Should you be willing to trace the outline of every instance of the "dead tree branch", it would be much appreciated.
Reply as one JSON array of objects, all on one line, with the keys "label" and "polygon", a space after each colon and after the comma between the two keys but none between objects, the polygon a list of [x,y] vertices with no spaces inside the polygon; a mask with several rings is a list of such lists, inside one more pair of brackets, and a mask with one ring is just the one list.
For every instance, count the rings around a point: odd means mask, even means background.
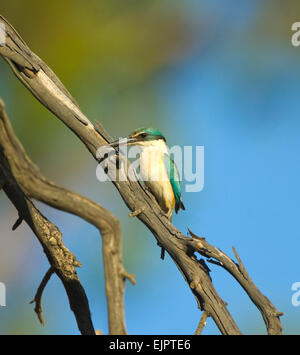
[{"label": "dead tree branch", "polygon": [[201,317],[197,328],[194,334],[195,335],[201,335],[202,332],[206,325],[207,319],[209,316],[207,312],[205,311],[203,312]]},{"label": "dead tree branch", "polygon": [[47,284],[51,277],[55,271],[53,267],[50,267],[43,278],[37,290],[36,294],[34,298],[30,303],[35,303],[35,309],[34,309],[40,322],[44,327],[45,324],[44,319],[42,313],[42,295]]},{"label": "dead tree branch", "polygon": [[124,298],[125,280],[128,278],[134,284],[134,277],[125,271],[122,261],[122,240],[121,227],[119,221],[115,216],[98,204],[82,196],[62,187],[58,186],[44,177],[37,166],[31,161],[15,134],[5,111],[3,102],[0,98],[0,143],[4,147],[5,155],[7,158],[14,176],[27,196],[45,203],[57,209],[77,215],[95,226],[99,231],[102,237],[102,249],[108,310],[109,330],[109,334],[126,334],[124,307]]},{"label": "dead tree branch", "polygon": [[234,247],[232,247],[237,261],[237,263],[235,262],[227,255],[219,249],[213,246],[206,241],[205,238],[201,238],[189,231],[192,237],[191,239],[187,240],[187,243],[194,251],[209,259],[207,261],[217,264],[229,272],[243,288],[253,302],[261,313],[269,335],[281,334],[282,328],[279,317],[283,315],[283,313],[278,311],[268,298],[262,294],[260,290],[256,287],[244,266]]},{"label": "dead tree branch", "polygon": [[[183,235],[178,229],[174,227],[164,215],[150,192],[145,190],[140,182],[135,179],[135,175],[130,164],[124,156],[118,155],[119,164],[118,179],[113,182],[127,206],[132,212],[131,216],[136,216],[150,229],[157,241],[159,246],[166,250],[173,260],[184,277],[196,299],[200,309],[205,311],[214,321],[222,334],[242,334],[228,311],[225,303],[220,297],[214,287],[209,274],[209,270],[203,259],[198,260],[194,254],[194,250],[189,243],[190,238]],[[47,66],[44,62],[33,53],[6,20],[2,19],[6,26],[6,37],[7,45],[0,49],[0,54],[8,63],[16,76],[35,97],[77,135],[98,162],[102,158],[97,155],[98,148],[108,143],[81,111],[78,105],[56,76]],[[105,160],[108,173],[115,168],[115,158],[113,154]]]},{"label": "dead tree branch", "polygon": [[5,182],[2,187],[5,193],[17,209],[20,219],[24,220],[29,226],[37,237],[49,261],[50,265],[54,268],[55,272],[61,280],[64,286],[69,299],[70,307],[74,313],[79,329],[82,334],[95,334],[94,328],[92,323],[88,301],[84,290],[77,275],[75,267],[80,266],[74,255],[69,251],[63,243],[61,233],[57,227],[43,216],[24,193],[13,176],[8,162],[4,154],[2,145],[0,143],[0,180]]}]

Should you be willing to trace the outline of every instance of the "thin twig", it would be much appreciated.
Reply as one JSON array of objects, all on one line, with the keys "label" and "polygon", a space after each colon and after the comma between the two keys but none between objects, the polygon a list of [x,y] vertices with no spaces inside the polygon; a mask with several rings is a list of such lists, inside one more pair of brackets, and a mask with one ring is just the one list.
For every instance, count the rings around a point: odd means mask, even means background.
[{"label": "thin twig", "polygon": [[207,319],[209,316],[209,314],[205,311],[203,312],[198,325],[196,330],[194,334],[195,335],[201,335],[201,334],[203,330],[206,325]]},{"label": "thin twig", "polygon": [[34,298],[30,303],[35,303],[35,306],[34,310],[40,322],[44,327],[45,323],[42,313],[42,295],[45,288],[52,275],[55,271],[53,267],[50,267],[43,278],[38,288]]}]

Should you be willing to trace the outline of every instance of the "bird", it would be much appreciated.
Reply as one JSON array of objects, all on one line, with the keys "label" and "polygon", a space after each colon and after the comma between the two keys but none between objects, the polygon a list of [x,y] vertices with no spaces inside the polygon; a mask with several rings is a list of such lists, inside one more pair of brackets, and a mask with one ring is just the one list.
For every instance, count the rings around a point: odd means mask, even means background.
[{"label": "bird", "polygon": [[169,155],[166,143],[166,139],[158,129],[150,128],[140,128],[135,130],[128,136],[120,140],[108,144],[113,147],[119,147],[122,145],[133,146],[137,146],[141,149],[138,163],[139,163],[140,176],[146,186],[154,196],[159,205],[169,220],[172,220],[174,209],[177,214],[180,209],[185,210],[181,195],[180,179],[177,167],[175,163]]}]

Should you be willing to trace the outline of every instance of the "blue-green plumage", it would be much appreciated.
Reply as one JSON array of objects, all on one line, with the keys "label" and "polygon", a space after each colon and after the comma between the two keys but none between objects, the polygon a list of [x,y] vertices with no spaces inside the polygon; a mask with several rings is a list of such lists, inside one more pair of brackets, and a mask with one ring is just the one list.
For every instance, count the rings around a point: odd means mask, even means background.
[{"label": "blue-green plumage", "polygon": [[143,141],[148,141],[161,139],[165,141],[166,141],[165,137],[163,136],[162,132],[157,129],[151,128],[140,128],[138,129],[137,129],[131,133],[130,137],[134,137],[137,136],[142,135]]},{"label": "blue-green plumage", "polygon": [[180,178],[177,167],[175,163],[170,157],[168,154],[164,154],[164,162],[170,181],[174,193],[175,199],[175,208],[176,214],[180,208],[185,209],[181,199],[181,193]]}]

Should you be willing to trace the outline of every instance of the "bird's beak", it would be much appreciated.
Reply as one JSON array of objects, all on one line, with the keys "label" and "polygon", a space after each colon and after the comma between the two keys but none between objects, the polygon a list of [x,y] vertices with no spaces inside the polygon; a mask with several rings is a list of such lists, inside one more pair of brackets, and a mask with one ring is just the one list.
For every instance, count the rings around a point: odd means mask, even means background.
[{"label": "bird's beak", "polygon": [[118,147],[124,145],[129,145],[134,144],[139,141],[137,140],[139,139],[133,138],[129,136],[130,137],[120,138],[117,140],[109,144],[108,145],[112,147]]}]

